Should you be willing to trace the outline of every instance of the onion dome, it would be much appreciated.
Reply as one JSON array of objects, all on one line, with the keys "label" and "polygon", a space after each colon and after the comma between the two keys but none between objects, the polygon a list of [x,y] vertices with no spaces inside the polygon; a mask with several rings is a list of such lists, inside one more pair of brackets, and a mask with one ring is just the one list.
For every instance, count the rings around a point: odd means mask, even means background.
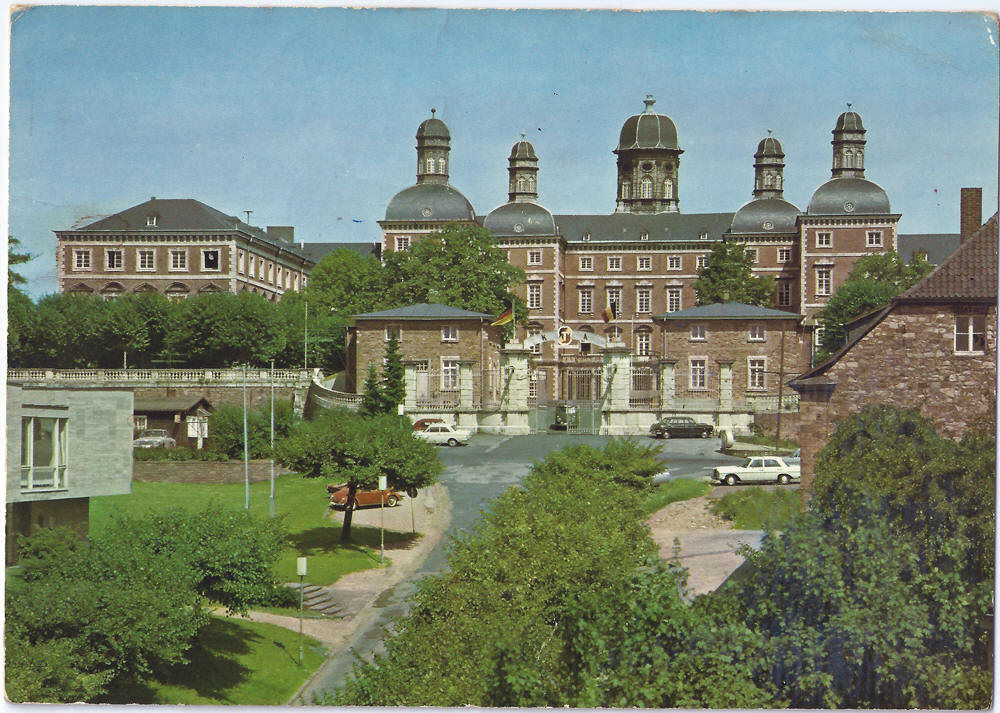
[{"label": "onion dome", "polygon": [[640,149],[679,149],[676,128],[670,117],[653,112],[653,107],[655,100],[651,94],[644,101],[646,108],[641,114],[632,116],[626,120],[621,130],[619,143],[617,151]]},{"label": "onion dome", "polygon": [[835,131],[842,131],[861,132],[865,131],[860,115],[853,111],[848,111],[841,114],[837,119]]},{"label": "onion dome", "polygon": [[526,236],[537,235],[552,236],[556,234],[554,219],[549,211],[536,203],[530,202],[510,202],[500,206],[489,213],[482,224],[495,236]]},{"label": "onion dome", "polygon": [[509,160],[513,161],[520,160],[537,160],[537,156],[531,143],[523,139],[514,144],[510,153]]},{"label": "onion dome", "polygon": [[765,158],[784,158],[785,154],[783,152],[780,142],[771,136],[769,136],[760,141],[756,152],[753,157],[758,160]]},{"label": "onion dome", "polygon": [[389,203],[386,210],[385,220],[440,221],[472,221],[476,218],[473,207],[463,194],[448,184],[434,183],[419,183],[396,194]]},{"label": "onion dome", "polygon": [[[419,125],[416,136],[418,140],[424,138],[429,138],[450,139],[450,133],[446,125],[443,121],[433,116],[426,120]],[[432,114],[436,111],[432,109]]]},{"label": "onion dome", "polygon": [[814,192],[807,209],[808,215],[850,215],[854,214],[871,215],[882,215],[891,213],[889,200],[885,191],[877,184],[861,178],[833,178],[822,185]]},{"label": "onion dome", "polygon": [[780,198],[765,198],[752,201],[740,208],[734,216],[729,233],[790,233],[796,231],[796,221],[801,212],[796,206]]}]

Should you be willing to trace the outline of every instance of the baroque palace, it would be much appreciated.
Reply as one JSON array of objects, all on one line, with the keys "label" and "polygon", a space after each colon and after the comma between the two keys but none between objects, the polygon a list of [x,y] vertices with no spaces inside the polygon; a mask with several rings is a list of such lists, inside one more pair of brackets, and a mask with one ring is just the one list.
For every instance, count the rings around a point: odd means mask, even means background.
[{"label": "baroque palace", "polygon": [[781,312],[796,319],[787,350],[786,374],[807,367],[817,338],[815,317],[861,256],[900,249],[896,228],[900,215],[892,212],[885,190],[865,178],[865,129],[858,113],[849,110],[838,117],[833,128],[831,178],[816,189],[805,211],[783,199],[784,152],[776,137],[762,138],[754,155],[753,200],[734,212],[688,214],[681,211],[681,149],[674,121],[654,110],[655,99],[647,95],[644,110],[623,122],[617,147],[616,211],[612,214],[552,215],[539,201],[539,160],[531,143],[523,139],[514,144],[508,160],[509,200],[484,216],[477,215],[472,205],[449,181],[450,132],[444,122],[433,115],[418,127],[416,184],[397,193],[388,204],[382,227],[382,252],[404,250],[415,241],[451,222],[482,225],[495,235],[511,263],[524,269],[528,280],[517,288],[529,311],[528,321],[517,325],[519,340],[569,327],[574,335],[569,344],[529,339],[535,371],[532,391],[555,398],[574,398],[560,373],[598,358],[590,352],[592,343],[621,342],[631,350],[634,360],[656,361],[668,357],[668,333],[695,303],[693,285],[713,243],[724,239],[745,245],[757,275],[773,277],[776,288],[771,319]]}]

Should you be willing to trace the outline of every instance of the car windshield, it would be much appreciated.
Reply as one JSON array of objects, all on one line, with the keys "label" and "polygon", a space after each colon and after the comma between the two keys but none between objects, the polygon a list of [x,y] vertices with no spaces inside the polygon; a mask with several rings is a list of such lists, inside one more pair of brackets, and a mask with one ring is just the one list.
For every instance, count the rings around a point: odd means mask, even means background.
[{"label": "car windshield", "polygon": [[741,467],[745,468],[749,467],[752,461],[752,459],[750,458],[746,458],[741,465]]}]

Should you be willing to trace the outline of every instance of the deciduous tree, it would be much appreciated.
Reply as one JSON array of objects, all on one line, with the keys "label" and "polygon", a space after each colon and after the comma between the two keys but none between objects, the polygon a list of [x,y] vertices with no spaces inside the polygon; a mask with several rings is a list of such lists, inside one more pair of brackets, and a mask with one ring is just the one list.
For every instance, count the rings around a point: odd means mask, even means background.
[{"label": "deciduous tree", "polygon": [[754,277],[752,271],[752,258],[746,254],[745,246],[738,243],[720,242],[713,243],[711,251],[708,256],[706,266],[699,270],[699,276],[693,285],[698,305],[718,303],[740,303],[765,307],[771,305],[775,288],[774,281],[769,277]]}]

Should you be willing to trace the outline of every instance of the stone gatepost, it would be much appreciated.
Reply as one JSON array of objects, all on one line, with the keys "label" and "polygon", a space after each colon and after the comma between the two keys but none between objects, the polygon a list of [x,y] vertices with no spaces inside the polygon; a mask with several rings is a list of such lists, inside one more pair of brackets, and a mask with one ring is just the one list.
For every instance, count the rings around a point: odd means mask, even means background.
[{"label": "stone gatepost", "polygon": [[462,411],[472,411],[474,407],[473,401],[474,397],[474,381],[473,370],[476,360],[459,360],[459,409]]},{"label": "stone gatepost", "polygon": [[404,401],[405,412],[410,413],[416,409],[417,401],[417,371],[418,365],[427,364],[425,362],[410,360],[408,361],[403,361],[404,371],[404,386],[405,390]]},{"label": "stone gatepost", "polygon": [[509,435],[521,435],[530,433],[528,401],[529,385],[529,350],[518,342],[510,342],[504,346],[501,352],[500,378],[501,382],[500,407],[503,419],[502,432]]},{"label": "stone gatepost", "polygon": [[718,361],[720,378],[719,389],[718,408],[720,412],[727,411],[731,411],[733,407],[733,377],[732,370],[733,360],[725,361]]},{"label": "stone gatepost", "polygon": [[662,412],[671,412],[675,409],[676,387],[675,380],[676,364],[676,360],[660,360],[659,365],[660,407]]},{"label": "stone gatepost", "polygon": [[604,349],[602,359],[601,408],[603,415],[602,433],[608,435],[624,435],[627,431],[627,416],[629,412],[631,381],[631,353],[629,348],[621,343],[608,343]]}]

